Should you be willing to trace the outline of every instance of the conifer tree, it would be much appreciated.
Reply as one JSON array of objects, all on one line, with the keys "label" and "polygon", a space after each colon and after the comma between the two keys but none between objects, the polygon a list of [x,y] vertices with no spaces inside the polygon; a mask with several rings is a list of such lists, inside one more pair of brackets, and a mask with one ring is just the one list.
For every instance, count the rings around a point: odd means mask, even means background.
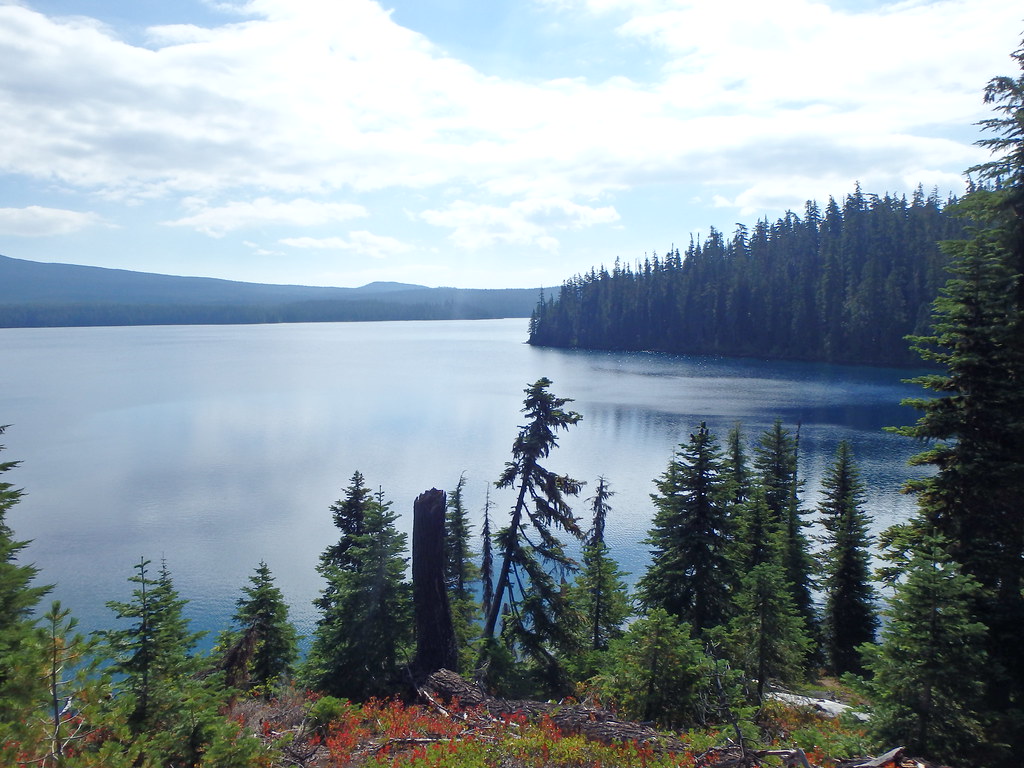
[{"label": "conifer tree", "polygon": [[652,547],[652,563],[638,585],[638,595],[641,605],[647,609],[662,608],[680,620],[689,623],[697,633],[727,622],[731,607],[729,592],[733,574],[729,553],[728,486],[719,448],[705,424],[701,423],[696,433],[691,434],[688,444],[680,445],[666,471],[656,483],[658,493],[651,496],[656,508],[653,527],[646,542]]},{"label": "conifer tree", "polygon": [[[109,669],[116,681],[115,696],[110,705],[114,713],[128,710],[129,742],[122,746],[122,753],[133,753],[135,765],[167,765],[198,766],[202,761],[212,764],[211,755],[219,755],[217,764],[229,768],[242,768],[253,763],[261,746],[250,737],[242,735],[238,725],[225,719],[221,713],[225,692],[219,675],[200,676],[200,659],[193,655],[194,646],[203,633],[191,633],[183,611],[187,601],[179,596],[165,562],[154,579],[149,577],[149,560],[142,558],[129,581],[136,585],[129,602],[110,601],[107,605],[121,618],[133,619],[136,623],[127,628],[98,633],[112,662]],[[115,764],[102,759],[99,764]]]},{"label": "conifer tree", "polygon": [[246,586],[242,588],[243,596],[238,599],[233,620],[237,628],[230,638],[230,651],[235,651],[244,669],[240,670],[244,685],[268,698],[273,695],[277,686],[292,673],[298,658],[298,635],[288,616],[288,608],[268,566],[261,560]]},{"label": "conifer tree", "polygon": [[784,580],[789,586],[794,605],[806,628],[812,635],[816,632],[817,620],[811,596],[814,564],[810,554],[809,543],[802,529],[806,526],[799,505],[799,492],[802,484],[798,477],[798,440],[776,420],[771,428],[763,434],[755,450],[754,465],[757,471],[757,480],[763,500],[779,525],[782,533]]},{"label": "conifer tree", "polygon": [[350,568],[357,564],[354,558],[348,551],[355,547],[358,540],[365,532],[365,516],[372,502],[372,490],[366,486],[364,476],[358,470],[353,473],[350,484],[345,490],[345,497],[336,501],[330,506],[333,522],[340,532],[339,540],[328,548],[321,556],[321,563],[328,561],[334,566],[340,568]]},{"label": "conifer tree", "polygon": [[[938,533],[948,553],[982,588],[974,597],[973,616],[986,626],[991,670],[986,677],[985,704],[992,722],[987,741],[1007,745],[1006,765],[1014,764],[1013,755],[1024,753],[1024,657],[1015,649],[1024,620],[1024,520],[1019,506],[1024,495],[1024,77],[993,77],[984,95],[998,113],[981,125],[996,135],[979,143],[997,153],[992,161],[972,169],[987,186],[975,187],[956,208],[971,222],[967,239],[942,244],[952,259],[952,276],[933,306],[932,335],[914,338],[916,351],[942,371],[914,380],[938,396],[906,401],[922,413],[916,424],[895,431],[930,444],[911,463],[936,467],[936,473],[907,484],[907,489],[918,495],[919,512],[907,535],[889,536],[895,544],[922,546],[914,543]],[[1024,72],[1023,46],[1012,55]]]},{"label": "conifer tree", "polygon": [[446,559],[445,570],[455,634],[462,664],[465,668],[472,664],[469,645],[478,633],[479,606],[475,598],[473,585],[480,580],[480,570],[474,562],[475,554],[471,547],[472,526],[464,502],[465,474],[461,474],[454,490],[448,495],[446,514]]},{"label": "conifer tree", "polygon": [[826,547],[823,558],[825,577],[824,581],[825,605],[822,626],[826,662],[831,672],[838,674],[861,671],[858,646],[874,640],[878,622],[875,606],[876,596],[871,577],[868,527],[870,520],[861,507],[864,497],[864,488],[848,442],[842,441],[838,447],[834,464],[829,468],[823,480],[824,498],[818,507],[825,532],[822,540]]},{"label": "conifer tree", "polygon": [[111,672],[124,677],[119,687],[130,697],[133,707],[129,722],[136,733],[157,729],[177,715],[180,688],[199,667],[191,653],[203,633],[191,633],[183,611],[186,601],[178,595],[165,561],[154,580],[150,575],[149,560],[141,557],[134,569],[136,573],[127,580],[135,586],[130,602],[109,601],[106,606],[114,611],[117,618],[133,620],[133,625],[123,629],[98,632],[112,661]]},{"label": "conifer tree", "polygon": [[611,509],[609,498],[614,495],[604,477],[599,477],[595,494],[591,499],[592,527],[586,539],[583,555],[583,566],[576,584],[578,590],[580,609],[586,618],[587,644],[591,650],[600,651],[607,650],[609,641],[621,634],[622,625],[630,612],[626,586],[623,579],[625,575],[611,558],[610,551],[605,541],[605,527],[607,516]]},{"label": "conifer tree", "polygon": [[991,676],[985,646],[986,627],[972,616],[981,587],[948,556],[949,543],[936,536],[927,536],[913,551],[885,612],[887,616],[880,645],[864,645],[865,665],[872,675],[866,686],[872,701],[870,727],[880,742],[905,744],[910,751],[954,764],[970,765],[989,764],[985,736],[983,708],[984,681]]},{"label": "conifer tree", "polygon": [[783,535],[781,525],[768,505],[760,488],[758,488],[753,490],[753,496],[743,507],[741,516],[738,521],[738,530],[734,548],[734,559],[738,564],[735,571],[745,573],[764,563],[771,563],[782,569],[780,541]]},{"label": "conifer tree", "polygon": [[583,650],[576,663],[572,664],[574,673],[579,679],[588,678],[599,671],[602,657],[609,647],[610,640],[622,635],[624,623],[631,611],[623,573],[612,558],[604,534],[606,519],[611,509],[609,498],[614,495],[604,477],[599,477],[594,497],[590,499],[592,515],[592,526],[586,537],[582,559],[582,567],[570,591],[570,598],[583,618],[580,628],[582,637],[581,646]]},{"label": "conifer tree", "polygon": [[100,756],[92,753],[93,743],[101,728],[114,737],[120,729],[126,713],[106,704],[113,692],[110,677],[99,668],[100,660],[95,654],[97,639],[87,638],[76,632],[77,621],[59,601],[54,601],[42,618],[46,634],[44,678],[47,690],[47,699],[40,709],[45,715],[37,720],[44,730],[37,742],[43,755],[37,761],[43,766],[65,766],[73,763],[73,756],[80,758],[84,766],[90,763],[113,767],[116,763],[112,755]]},{"label": "conifer tree", "polygon": [[321,610],[305,669],[305,677],[315,688],[331,695],[359,700],[389,695],[394,692],[400,663],[411,642],[412,624],[411,589],[406,579],[406,536],[395,529],[396,516],[381,492],[368,494],[361,474],[355,471],[345,499],[334,504],[336,526],[343,532],[340,541],[328,547],[322,555],[318,570],[327,582],[316,604]]},{"label": "conifer tree", "polygon": [[481,574],[482,586],[481,607],[484,615],[489,615],[494,596],[492,537],[490,523],[490,514],[491,504],[489,488],[486,493],[486,498],[483,513],[484,518],[481,533]]},{"label": "conifer tree", "polygon": [[729,626],[730,655],[734,665],[742,669],[756,681],[757,700],[763,699],[765,689],[770,680],[794,684],[806,675],[806,661],[812,647],[804,623],[792,599],[792,593],[781,569],[781,543],[777,539],[778,557],[755,566],[741,577],[739,590],[736,597],[736,614]]},{"label": "conifer tree", "polygon": [[446,566],[445,570],[454,598],[465,599],[472,597],[472,584],[480,578],[479,568],[474,564],[473,559],[476,555],[471,548],[472,526],[465,506],[464,493],[466,480],[464,472],[460,477],[455,488],[448,496],[446,515]]},{"label": "conifer tree", "polygon": [[[31,617],[32,611],[49,588],[32,584],[38,572],[34,566],[21,563],[17,560],[29,542],[16,540],[6,518],[11,509],[19,502],[23,492],[6,481],[0,481],[0,712],[10,713],[10,725],[17,726],[21,713],[36,700],[40,691],[37,671],[43,639]],[[19,461],[0,462],[0,476],[19,466]],[[0,426],[0,436],[4,433],[6,426]],[[0,727],[0,736],[5,735]]]},{"label": "conifer tree", "polygon": [[732,512],[735,516],[751,496],[751,479],[746,450],[743,440],[740,425],[736,424],[730,430],[727,437],[726,446],[723,462],[723,473],[727,483],[727,498],[733,508]]},{"label": "conifer tree", "polygon": [[702,679],[706,678],[703,652],[699,642],[691,637],[689,626],[659,607],[632,623],[623,637],[612,641],[607,673],[603,682],[603,693],[629,717],[637,720],[654,721],[667,728],[678,729],[695,722]]},{"label": "conifer tree", "polygon": [[567,475],[558,475],[540,464],[557,444],[557,432],[576,424],[582,416],[564,407],[571,399],[557,397],[549,391],[551,380],[542,378],[525,389],[524,412],[529,418],[513,442],[512,457],[496,484],[497,488],[515,488],[516,494],[509,525],[498,532],[497,541],[501,554],[501,563],[492,603],[484,625],[481,663],[492,652],[489,643],[494,637],[499,616],[506,607],[508,619],[502,633],[514,641],[524,653],[540,666],[553,685],[560,674],[555,651],[573,645],[573,619],[556,574],[565,574],[576,568],[553,529],[561,529],[578,540],[584,536],[566,498],[579,494],[582,484]]}]

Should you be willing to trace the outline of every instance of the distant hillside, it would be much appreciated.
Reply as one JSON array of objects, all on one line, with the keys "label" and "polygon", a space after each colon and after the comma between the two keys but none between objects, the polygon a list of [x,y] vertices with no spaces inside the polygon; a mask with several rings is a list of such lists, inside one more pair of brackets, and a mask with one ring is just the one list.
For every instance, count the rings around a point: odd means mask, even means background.
[{"label": "distant hillside", "polygon": [[528,317],[537,300],[539,289],[504,289],[499,290],[436,288],[392,282],[375,282],[359,288],[340,288],[259,284],[198,277],[183,277],[65,264],[32,262],[0,256],[0,327],[28,327],[164,324],[210,324],[441,319],[482,319],[504,317]]}]

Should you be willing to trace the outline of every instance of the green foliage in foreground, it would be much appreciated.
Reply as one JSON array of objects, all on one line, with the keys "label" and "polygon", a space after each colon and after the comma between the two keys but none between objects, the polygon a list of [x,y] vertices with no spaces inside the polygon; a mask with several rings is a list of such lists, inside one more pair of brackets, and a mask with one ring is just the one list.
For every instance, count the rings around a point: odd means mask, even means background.
[{"label": "green foliage in foreground", "polygon": [[[885,612],[888,618],[880,646],[864,645],[865,664],[872,676],[865,687],[873,703],[872,731],[880,743],[903,743],[915,754],[944,755],[950,760],[973,753],[977,758],[984,731],[982,698],[989,662],[985,651],[986,627],[972,617],[971,608],[979,593],[979,584],[952,561],[946,552],[948,544],[933,536],[915,553],[905,567],[906,579],[899,584]],[[973,761],[963,759],[964,766]]]}]

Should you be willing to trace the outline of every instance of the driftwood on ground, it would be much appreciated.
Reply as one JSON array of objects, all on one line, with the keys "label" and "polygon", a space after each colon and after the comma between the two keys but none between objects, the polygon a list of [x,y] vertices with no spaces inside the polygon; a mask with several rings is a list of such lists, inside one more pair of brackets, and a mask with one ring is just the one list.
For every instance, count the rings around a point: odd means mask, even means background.
[{"label": "driftwood on ground", "polygon": [[[496,719],[506,719],[513,716],[524,716],[530,720],[538,720],[546,716],[565,734],[581,734],[590,739],[607,743],[628,741],[648,746],[659,752],[682,752],[688,747],[679,739],[659,732],[644,724],[620,720],[609,710],[584,704],[564,704],[524,700],[508,700],[488,695],[477,686],[448,669],[442,669],[429,676],[418,691],[421,701],[448,715],[445,706],[457,701],[461,708],[479,710]],[[800,748],[766,750],[749,748],[742,744],[730,743],[713,749],[697,757],[696,765],[720,768],[757,768],[765,765],[765,758],[780,758],[783,764],[795,768],[817,768]],[[899,747],[883,755],[839,762],[835,768],[945,768],[921,759],[904,757],[904,748]]]},{"label": "driftwood on ground", "polygon": [[454,672],[443,668],[430,676],[418,691],[423,701],[436,707],[456,700],[462,708],[480,708],[494,718],[506,718],[512,716],[524,716],[530,720],[538,720],[546,716],[564,733],[580,734],[590,739],[607,743],[627,740],[647,745],[658,751],[682,751],[686,746],[676,738],[661,734],[649,726],[620,720],[609,710],[584,704],[563,704],[524,700],[508,700],[490,696]]},{"label": "driftwood on ground", "polygon": [[897,747],[882,755],[872,758],[861,758],[850,760],[843,760],[838,762],[836,768],[945,768],[947,767],[919,758],[904,756],[905,747]]}]

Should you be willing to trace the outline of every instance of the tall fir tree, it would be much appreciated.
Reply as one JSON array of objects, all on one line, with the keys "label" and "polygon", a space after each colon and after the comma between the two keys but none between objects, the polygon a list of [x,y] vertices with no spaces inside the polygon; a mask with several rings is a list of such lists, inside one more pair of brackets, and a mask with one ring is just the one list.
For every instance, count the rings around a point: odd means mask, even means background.
[{"label": "tall fir tree", "polygon": [[480,568],[473,562],[477,554],[472,551],[471,540],[473,530],[465,504],[465,474],[461,474],[454,490],[448,495],[446,513],[446,558],[445,571],[456,641],[459,650],[461,671],[468,670],[473,662],[471,644],[479,633],[478,624],[480,609],[475,595],[474,586],[481,579]]},{"label": "tall fir tree", "polygon": [[652,547],[652,561],[637,590],[640,603],[646,609],[662,608],[678,619],[689,623],[697,633],[726,623],[731,612],[730,590],[734,575],[729,549],[731,540],[728,500],[729,485],[725,476],[721,450],[704,422],[686,443],[679,446],[666,471],[656,483],[658,493],[651,496],[656,508],[653,527],[646,542]]},{"label": "tall fir tree", "polygon": [[610,640],[621,634],[622,626],[630,612],[627,588],[624,581],[625,574],[620,570],[613,559],[605,539],[605,527],[608,514],[611,510],[610,499],[614,494],[604,476],[598,478],[595,494],[591,499],[592,526],[587,536],[583,554],[583,564],[577,584],[580,591],[582,613],[586,618],[587,644],[591,650],[600,651],[607,650]]},{"label": "tall fir tree", "polygon": [[806,674],[806,664],[812,645],[803,620],[796,608],[781,565],[782,541],[778,536],[775,541],[776,557],[756,565],[742,575],[736,598],[735,615],[729,626],[728,637],[729,654],[734,665],[743,670],[756,681],[756,693],[759,701],[763,699],[766,687],[772,681],[790,684],[800,681]]},{"label": "tall fir tree", "polygon": [[494,596],[484,624],[481,663],[491,654],[490,641],[494,638],[499,615],[507,608],[504,636],[508,638],[538,666],[550,686],[556,687],[564,682],[557,655],[574,644],[573,618],[564,592],[556,576],[570,573],[576,567],[556,533],[560,529],[576,539],[582,539],[583,533],[566,499],[580,493],[582,483],[566,475],[559,475],[540,464],[557,444],[557,433],[579,422],[581,415],[564,407],[572,400],[555,396],[549,390],[551,380],[542,378],[526,388],[523,411],[529,419],[513,442],[512,457],[496,484],[497,488],[512,488],[517,491],[508,526],[498,532],[497,539],[501,560]]},{"label": "tall fir tree", "polygon": [[776,567],[783,568],[781,557],[783,549],[780,543],[783,535],[781,525],[768,505],[761,489],[755,487],[752,498],[743,505],[741,515],[737,521],[737,533],[732,552],[733,561],[737,563],[736,572],[745,573],[764,563],[773,563]]},{"label": "tall fir tree", "polygon": [[233,621],[236,628],[230,637],[229,654],[233,652],[235,665],[243,667],[237,671],[239,683],[267,698],[271,697],[277,689],[293,672],[298,659],[298,634],[290,621],[288,608],[281,591],[276,585],[267,563],[261,560],[249,580],[249,585],[242,588],[243,596],[237,600]]},{"label": "tall fir tree", "polygon": [[335,504],[335,524],[343,532],[339,542],[328,547],[322,555],[318,570],[327,582],[316,604],[321,610],[303,675],[312,686],[330,695],[358,700],[391,695],[398,687],[399,669],[411,642],[412,626],[411,589],[406,579],[406,536],[395,528],[396,515],[381,491],[371,495],[367,490],[362,476],[358,471],[353,474],[345,499]]},{"label": "tall fir tree", "polygon": [[981,586],[948,556],[949,543],[936,536],[926,536],[916,547],[902,569],[904,574],[885,610],[887,620],[882,631],[882,643],[864,645],[865,664],[871,676],[866,688],[872,701],[871,729],[880,743],[905,745],[915,754],[921,754],[956,765],[991,765],[999,749],[987,741],[983,698],[986,679],[990,678],[985,626],[973,616]]},{"label": "tall fir tree", "polygon": [[726,447],[723,460],[723,471],[727,484],[727,498],[733,509],[733,515],[737,515],[745,503],[749,500],[752,489],[752,481],[747,454],[740,426],[737,422],[730,430],[727,436]]},{"label": "tall fir tree", "polygon": [[491,507],[490,492],[489,488],[486,493],[481,534],[481,565],[480,569],[482,585],[481,606],[484,616],[489,614],[494,598],[493,555],[493,543],[490,522],[490,513]]},{"label": "tall fir tree", "polygon": [[[1024,751],[1024,658],[1014,650],[1024,617],[1024,518],[1019,507],[1024,494],[1024,75],[991,79],[984,99],[993,105],[997,115],[981,125],[996,135],[981,142],[997,155],[992,161],[971,169],[985,185],[973,189],[955,208],[971,222],[967,239],[942,244],[952,258],[951,277],[933,307],[931,335],[914,338],[916,351],[941,370],[914,380],[937,396],[906,401],[922,412],[915,425],[898,429],[898,433],[931,443],[912,463],[935,467],[936,473],[907,485],[918,496],[919,512],[910,527],[909,543],[939,533],[949,554],[981,587],[974,600],[973,615],[986,626],[991,672],[986,677],[985,702],[992,721],[988,741],[1007,744],[1006,766]],[[1012,55],[1024,72],[1024,46]],[[890,536],[897,545],[907,545],[908,536]]]},{"label": "tall fir tree", "polygon": [[799,494],[802,484],[798,476],[798,438],[783,427],[780,420],[776,420],[771,428],[764,433],[755,449],[754,465],[761,497],[780,527],[782,533],[784,577],[792,596],[794,606],[812,637],[817,633],[817,618],[812,599],[814,562],[810,554],[809,542],[803,531],[807,524],[803,519],[799,503]]},{"label": "tall fir tree", "polygon": [[653,721],[666,728],[679,729],[695,723],[700,705],[702,682],[707,678],[704,655],[699,641],[691,637],[690,627],[661,608],[656,608],[632,623],[624,635],[613,641],[601,684],[603,694],[627,716],[636,720]]},{"label": "tall fir tree", "polygon": [[822,625],[822,632],[826,664],[830,671],[837,674],[861,671],[859,646],[874,640],[879,623],[876,608],[877,595],[872,583],[870,564],[871,538],[868,533],[870,519],[863,510],[864,488],[848,442],[843,440],[838,446],[835,461],[827,471],[822,482],[824,496],[818,507],[824,532],[822,537],[825,602]]},{"label": "tall fir tree", "polygon": [[[50,588],[33,584],[39,570],[33,566],[18,561],[28,542],[16,540],[7,519],[9,513],[22,497],[22,491],[3,479],[0,483],[0,711],[10,716],[0,718],[0,736],[4,736],[5,728],[17,729],[22,723],[21,715],[37,700],[40,692],[40,680],[36,673],[40,660],[43,638],[32,617],[32,611]],[[16,468],[20,461],[0,461],[0,476]],[[6,431],[7,426],[0,426],[0,436]]]},{"label": "tall fir tree", "polygon": [[339,540],[321,554],[321,563],[328,561],[335,567],[344,569],[354,567],[357,563],[355,557],[348,552],[357,546],[357,541],[365,532],[365,516],[372,503],[373,492],[365,483],[365,478],[359,471],[355,471],[350,480],[350,485],[346,488],[344,497],[334,502],[330,507],[333,522],[340,532]]},{"label": "tall fir tree", "polygon": [[127,743],[120,745],[120,754],[132,753],[135,765],[168,765],[197,767],[217,754],[225,768],[240,768],[253,762],[260,747],[248,736],[242,736],[238,725],[225,719],[221,712],[225,696],[221,675],[199,675],[201,661],[192,651],[203,633],[192,633],[183,611],[188,602],[177,592],[166,563],[162,563],[155,579],[150,577],[149,562],[142,557],[129,581],[136,585],[130,601],[107,603],[119,618],[135,620],[128,628],[98,633],[112,664],[107,668],[115,677],[115,695],[110,704],[116,713],[128,709],[127,722],[130,732]]},{"label": "tall fir tree", "polygon": [[106,606],[115,613],[117,619],[126,619],[135,622],[123,629],[107,630],[98,633],[112,662],[111,670],[115,675],[123,676],[120,688],[129,696],[133,706],[130,722],[136,733],[158,730],[179,714],[177,707],[180,689],[199,668],[192,651],[203,634],[190,632],[188,619],[184,615],[185,599],[181,598],[175,587],[166,562],[162,562],[155,579],[151,577],[150,561],[141,557],[133,569],[137,572],[127,580],[135,586],[130,601],[109,601]]},{"label": "tall fir tree", "polygon": [[592,526],[586,537],[582,557],[582,567],[570,591],[570,598],[583,618],[580,626],[582,651],[571,666],[578,680],[588,678],[600,671],[604,654],[608,650],[610,641],[622,634],[624,624],[631,612],[625,576],[612,557],[605,540],[605,527],[607,516],[611,509],[609,501],[614,494],[605,478],[599,476],[594,496],[589,500],[592,514]]}]

